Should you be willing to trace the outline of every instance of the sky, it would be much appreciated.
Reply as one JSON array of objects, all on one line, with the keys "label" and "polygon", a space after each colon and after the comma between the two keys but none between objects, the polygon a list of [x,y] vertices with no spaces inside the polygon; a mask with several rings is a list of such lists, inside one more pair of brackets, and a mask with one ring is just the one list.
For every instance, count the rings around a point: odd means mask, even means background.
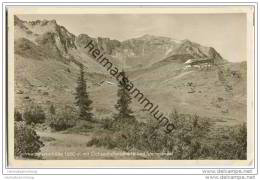
[{"label": "sky", "polygon": [[232,14],[83,14],[71,15],[58,14],[52,15],[48,14],[40,15],[19,15],[17,16],[23,20],[41,20],[45,19],[50,20],[55,19],[57,23],[63,26],[72,33],[76,35],[83,34],[87,34],[93,37],[108,37],[111,39],[124,40],[139,37],[145,34],[170,37],[177,40],[187,39],[205,46],[209,46],[214,47],[226,60],[234,62],[245,61],[246,59],[246,14]]}]

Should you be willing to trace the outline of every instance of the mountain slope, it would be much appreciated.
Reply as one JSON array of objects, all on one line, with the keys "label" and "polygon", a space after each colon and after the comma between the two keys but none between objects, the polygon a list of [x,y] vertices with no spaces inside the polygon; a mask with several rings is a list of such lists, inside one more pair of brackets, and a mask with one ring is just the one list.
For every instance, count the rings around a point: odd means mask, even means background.
[{"label": "mountain slope", "polygon": [[[96,47],[103,51],[115,66],[122,67],[126,70],[130,80],[146,95],[159,105],[166,114],[175,108],[181,111],[190,112],[225,121],[231,118],[233,122],[240,122],[246,119],[246,69],[243,65],[230,63],[224,60],[220,54],[212,47],[206,47],[188,40],[176,40],[166,37],[147,35],[123,41],[113,40],[101,37],[95,38],[85,34],[76,36],[69,32],[65,27],[58,25],[56,21],[39,20],[29,22],[21,20],[15,15],[15,89],[16,93],[15,98],[15,103],[17,107],[23,109],[33,102],[37,102],[46,108],[53,103],[60,107],[65,105],[74,107],[74,95],[79,69],[78,65],[83,64],[85,69],[88,88],[90,93],[90,97],[93,101],[94,112],[98,115],[110,114],[115,110],[113,108],[117,98],[116,92],[117,92],[116,80],[108,74],[105,68],[93,59],[85,47],[88,42],[92,40]],[[204,59],[213,59],[214,63],[209,69],[191,68],[187,70],[185,62],[191,59],[197,61]],[[133,108],[137,116],[141,118],[143,114],[141,105],[133,100]],[[219,78],[222,74],[225,78]]]}]

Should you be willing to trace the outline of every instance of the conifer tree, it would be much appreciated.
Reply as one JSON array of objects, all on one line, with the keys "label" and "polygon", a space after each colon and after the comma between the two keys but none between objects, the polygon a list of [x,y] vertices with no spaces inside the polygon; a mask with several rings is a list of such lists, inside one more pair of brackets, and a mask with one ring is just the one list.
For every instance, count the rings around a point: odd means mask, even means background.
[{"label": "conifer tree", "polygon": [[88,96],[86,81],[84,75],[83,65],[81,63],[80,68],[80,74],[78,78],[76,90],[76,94],[75,98],[77,107],[78,105],[79,111],[79,117],[81,120],[85,120],[90,121],[92,120],[93,115],[91,112],[92,108],[91,106],[92,102],[89,98],[89,94]]},{"label": "conifer tree", "polygon": [[56,112],[55,108],[53,104],[52,103],[49,110],[51,115],[55,115],[56,113]]},{"label": "conifer tree", "polygon": [[124,81],[123,78],[126,78],[126,75],[124,71],[122,72],[121,73],[122,77],[123,77],[121,81],[118,82],[118,90],[117,94],[118,98],[117,103],[115,106],[118,112],[115,116],[116,119],[119,120],[123,120],[127,118],[128,119],[134,120],[134,116],[132,115],[133,111],[131,110],[129,106],[132,101],[132,99],[129,93],[129,92],[126,87],[128,82]]},{"label": "conifer tree", "polygon": [[51,108],[49,109],[51,121],[53,121],[56,113],[56,110],[53,104],[49,107]]}]

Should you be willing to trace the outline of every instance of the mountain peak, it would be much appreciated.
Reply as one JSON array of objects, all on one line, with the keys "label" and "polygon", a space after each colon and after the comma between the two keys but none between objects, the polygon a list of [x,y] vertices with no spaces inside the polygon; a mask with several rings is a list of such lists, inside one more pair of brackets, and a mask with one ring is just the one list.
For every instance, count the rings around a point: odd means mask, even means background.
[{"label": "mountain peak", "polygon": [[14,25],[17,25],[21,27],[24,25],[22,24],[26,21],[21,20],[18,16],[14,15]]},{"label": "mountain peak", "polygon": [[23,23],[25,21],[23,21],[20,19],[19,19],[17,15],[14,15],[14,23],[21,22]]},{"label": "mountain peak", "polygon": [[192,43],[189,39],[185,39],[181,41],[183,42],[181,43],[186,44],[192,44]]},{"label": "mountain peak", "polygon": [[159,39],[164,40],[169,40],[172,38],[162,36],[158,36],[149,34],[144,34],[144,35],[138,38],[135,39],[148,40],[148,41],[151,40],[161,40]]},{"label": "mountain peak", "polygon": [[141,38],[154,38],[156,36],[148,34],[143,34],[145,35],[141,36]]}]

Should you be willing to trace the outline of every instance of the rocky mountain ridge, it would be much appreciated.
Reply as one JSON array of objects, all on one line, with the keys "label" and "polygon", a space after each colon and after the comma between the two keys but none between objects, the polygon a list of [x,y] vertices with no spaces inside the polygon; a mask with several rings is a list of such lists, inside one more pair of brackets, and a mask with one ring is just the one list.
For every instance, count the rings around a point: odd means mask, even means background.
[{"label": "rocky mountain ridge", "polygon": [[[15,33],[15,37],[16,45],[15,52],[21,55],[25,54],[27,56],[32,54],[33,58],[40,59],[47,57],[63,60],[75,60],[84,64],[84,59],[79,57],[78,58],[74,54],[87,53],[84,49],[85,45],[91,40],[93,40],[97,47],[108,55],[114,63],[124,65],[128,68],[138,68],[151,65],[173,55],[183,55],[185,56],[190,55],[191,58],[213,58],[219,61],[223,60],[221,56],[213,47],[206,47],[188,40],[183,40],[179,41],[166,37],[155,36],[147,34],[138,38],[134,38],[123,41],[114,40],[107,38],[100,37],[96,38],[91,37],[86,34],[82,34],[76,36],[68,31],[65,27],[58,25],[55,20],[47,21],[49,20],[24,21],[15,16],[14,15]],[[37,49],[36,54],[31,52],[31,49]]]}]

